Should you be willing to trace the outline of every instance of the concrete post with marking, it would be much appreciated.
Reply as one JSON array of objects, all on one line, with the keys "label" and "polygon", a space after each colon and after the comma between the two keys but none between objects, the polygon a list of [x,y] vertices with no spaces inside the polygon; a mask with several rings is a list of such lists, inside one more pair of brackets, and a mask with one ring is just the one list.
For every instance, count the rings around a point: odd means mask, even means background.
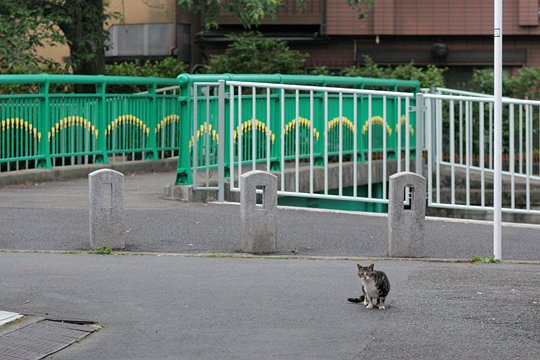
[{"label": "concrete post with marking", "polygon": [[[277,177],[267,172],[254,170],[240,176],[240,223],[241,247],[243,252],[256,254],[271,253],[276,252],[277,242]],[[256,189],[262,189],[263,193],[263,199],[262,206],[256,204],[257,195]]]},{"label": "concrete post with marking", "polygon": [[125,247],[125,242],[123,237],[124,227],[124,176],[122,173],[108,169],[100,169],[89,174],[89,197],[90,229],[90,248],[109,247],[113,249],[121,249]]},{"label": "concrete post with marking", "polygon": [[425,221],[426,207],[426,179],[420,175],[410,172],[401,172],[390,177],[389,182],[388,226],[389,241],[388,248],[388,256],[393,257],[422,257],[424,253]]}]

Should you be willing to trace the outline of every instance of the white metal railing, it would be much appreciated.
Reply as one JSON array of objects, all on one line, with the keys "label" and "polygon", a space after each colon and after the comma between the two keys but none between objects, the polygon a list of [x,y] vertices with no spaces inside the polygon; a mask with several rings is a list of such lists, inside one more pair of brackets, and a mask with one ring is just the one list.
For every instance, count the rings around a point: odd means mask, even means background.
[{"label": "white metal railing", "polygon": [[[433,94],[422,94],[423,104],[426,109],[426,147],[429,159],[427,168],[428,184],[428,205],[434,207],[487,210],[492,209],[492,189],[494,169],[494,151],[502,151],[505,156],[502,173],[504,189],[507,195],[503,203],[502,211],[507,212],[540,214],[540,208],[536,208],[531,199],[532,189],[540,189],[540,161],[538,157],[538,150],[540,146],[540,101],[522,100],[503,98],[503,124],[504,132],[502,149],[494,149],[493,97],[481,97],[476,94],[462,92],[451,95]],[[522,198],[518,200],[518,194],[522,194]]]},{"label": "white metal railing", "polygon": [[[426,176],[428,181],[428,205],[432,207],[491,211],[495,150],[505,153],[503,170],[504,212],[540,214],[535,193],[540,191],[540,101],[519,100],[504,98],[504,132],[503,149],[494,149],[493,97],[475,93],[440,89],[433,93],[411,93],[230,81],[218,83],[194,83],[193,88],[193,124],[191,150],[195,186],[223,191],[224,175],[228,169],[231,191],[239,191],[239,175],[253,169],[270,171],[280,176],[279,195],[357,201],[384,205],[388,201],[387,186],[389,176],[396,172],[413,170]],[[218,187],[210,184],[217,168]],[[417,155],[416,149],[424,150],[427,159]]]},{"label": "white metal railing", "polygon": [[[248,170],[261,169],[268,171],[279,169],[280,179],[278,195],[333,199],[343,199],[374,203],[388,203],[387,184],[388,178],[392,173],[411,170],[411,158],[415,145],[411,140],[414,131],[419,131],[411,114],[411,102],[415,96],[409,93],[291,85],[228,81],[226,87],[228,93],[229,119],[229,157],[235,165],[230,167],[231,191],[239,191],[238,175]],[[245,150],[246,142],[251,148],[251,154]],[[265,150],[260,156],[261,141]]]}]

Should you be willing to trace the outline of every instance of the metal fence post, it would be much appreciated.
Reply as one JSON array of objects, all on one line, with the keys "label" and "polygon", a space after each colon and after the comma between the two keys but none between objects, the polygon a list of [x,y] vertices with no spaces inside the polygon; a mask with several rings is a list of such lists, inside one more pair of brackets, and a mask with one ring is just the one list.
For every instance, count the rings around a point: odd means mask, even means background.
[{"label": "metal fence post", "polygon": [[98,153],[95,158],[95,163],[107,164],[109,163],[108,159],[107,144],[106,134],[108,118],[107,115],[106,86],[107,87],[106,81],[102,79],[102,81],[96,84],[96,91],[98,95],[98,104],[99,117],[96,126],[98,133],[96,141],[97,142],[96,146]]},{"label": "metal fence post", "polygon": [[416,93],[416,103],[415,107],[416,115],[416,132],[415,169],[415,173],[419,175],[423,176],[423,157],[424,135],[424,112],[425,110],[423,102],[423,93]]},{"label": "metal fence post", "polygon": [[225,148],[224,144],[226,136],[225,135],[225,126],[224,122],[225,118],[225,81],[221,79],[218,83],[218,139],[218,189],[218,201],[223,203],[224,199],[224,155]]},{"label": "metal fence post", "polygon": [[50,152],[50,139],[47,134],[51,127],[50,114],[50,96],[49,91],[50,85],[50,81],[47,79],[44,83],[40,84],[40,95],[44,96],[41,102],[41,108],[40,110],[42,122],[38,124],[46,131],[42,130],[42,134],[41,138],[42,139],[38,138],[39,144],[39,148],[38,152],[40,156],[37,160],[36,167],[39,168],[46,168],[48,169],[52,167]]}]

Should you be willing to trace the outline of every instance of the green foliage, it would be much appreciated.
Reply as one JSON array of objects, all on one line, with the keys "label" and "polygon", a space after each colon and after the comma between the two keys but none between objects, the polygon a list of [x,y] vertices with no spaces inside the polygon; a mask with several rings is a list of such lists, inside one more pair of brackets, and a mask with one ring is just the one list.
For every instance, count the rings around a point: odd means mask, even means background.
[{"label": "green foliage", "polygon": [[[525,67],[518,70],[517,74],[513,76],[503,76],[503,96],[516,98],[535,99],[540,99],[540,68]],[[488,94],[493,94],[493,88],[494,78],[492,69],[478,69],[473,74],[473,78],[471,82],[471,87],[472,91]]]},{"label": "green foliage", "polygon": [[[282,0],[231,0],[227,1],[215,0],[178,0],[178,4],[194,13],[200,13],[204,16],[203,20],[205,29],[218,28],[217,18],[222,11],[229,12],[237,16],[244,28],[249,28],[258,25],[263,18],[275,19],[277,12],[283,5]],[[299,0],[298,3],[303,3],[304,0]]]},{"label": "green foliage", "polygon": [[65,39],[62,35],[58,28],[54,27],[55,22],[55,18],[47,15],[42,7],[34,5],[32,0],[2,0],[0,7],[0,74],[4,73],[19,73],[23,71],[33,73],[44,66],[54,66],[53,61],[40,55],[38,51],[38,47],[48,45],[52,45],[60,43],[65,43]]},{"label": "green foliage", "polygon": [[[175,78],[182,73],[188,71],[188,66],[182,62],[173,57],[168,57],[159,61],[142,61],[138,60],[125,62],[119,62],[112,64],[105,65],[105,75],[124,76],[147,77]],[[146,91],[148,89],[144,86],[130,85],[116,85],[107,87],[107,91],[113,93],[130,93]]]},{"label": "green foliage", "polygon": [[349,67],[344,70],[343,75],[348,76],[356,76],[376,78],[383,78],[405,80],[418,80],[422,87],[445,87],[444,74],[447,70],[446,68],[439,68],[433,65],[429,65],[425,67],[421,67],[415,66],[413,62],[407,64],[394,67],[386,66],[380,66],[374,63],[370,57],[365,56],[363,65],[359,67]]},{"label": "green foliage", "polygon": [[241,35],[234,35],[229,37],[234,41],[228,46],[225,54],[212,56],[208,68],[208,73],[263,73],[270,74],[274,73],[289,74],[297,74],[302,73],[305,60],[307,55],[295,50],[290,49],[285,41],[270,39],[263,39],[260,33],[246,33]]},{"label": "green foliage", "polygon": [[112,249],[109,247],[101,247],[97,248],[94,248],[88,251],[89,254],[108,255],[112,253]]},{"label": "green foliage", "polygon": [[182,62],[173,57],[168,57],[159,61],[142,61],[138,60],[126,62],[117,62],[113,64],[109,64],[105,66],[105,74],[109,75],[124,76],[151,77],[175,78],[180,74],[188,70],[188,66]]},{"label": "green foliage", "polygon": [[500,263],[500,260],[495,258],[495,256],[487,257],[477,256],[473,256],[471,262],[476,264],[489,263]]},{"label": "green foliage", "polygon": [[375,2],[375,0],[344,0],[357,12],[359,20],[360,19],[362,19],[367,18],[368,14],[367,10],[372,8]]}]

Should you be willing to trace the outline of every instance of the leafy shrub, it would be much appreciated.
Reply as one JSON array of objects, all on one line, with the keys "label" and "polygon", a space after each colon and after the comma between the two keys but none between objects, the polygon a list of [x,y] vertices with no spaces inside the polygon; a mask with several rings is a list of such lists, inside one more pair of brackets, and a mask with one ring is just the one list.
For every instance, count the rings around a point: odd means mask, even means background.
[{"label": "leafy shrub", "polygon": [[277,73],[286,74],[298,74],[303,73],[303,68],[305,60],[308,55],[295,50],[291,50],[285,41],[272,39],[264,39],[260,33],[245,33],[241,35],[231,35],[232,42],[223,55],[215,55],[211,57],[207,72],[212,73],[230,73],[269,74]]}]

